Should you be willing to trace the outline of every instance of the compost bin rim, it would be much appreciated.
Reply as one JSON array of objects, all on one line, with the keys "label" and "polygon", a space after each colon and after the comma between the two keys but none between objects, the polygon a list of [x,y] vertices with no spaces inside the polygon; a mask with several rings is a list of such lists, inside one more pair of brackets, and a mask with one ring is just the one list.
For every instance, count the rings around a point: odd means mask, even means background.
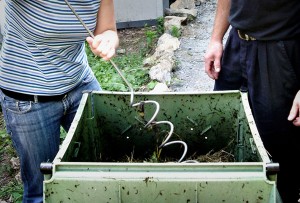
[{"label": "compost bin rim", "polygon": [[[134,95],[204,95],[229,94],[235,93],[238,94],[238,93],[243,94],[247,94],[238,90],[225,90],[223,91],[199,91],[181,92],[134,92]],[[125,95],[129,95],[132,93],[130,92],[124,92],[112,91],[108,91],[102,90],[104,91],[93,91],[90,93],[99,94],[110,94]],[[87,94],[89,93],[84,93]]]}]

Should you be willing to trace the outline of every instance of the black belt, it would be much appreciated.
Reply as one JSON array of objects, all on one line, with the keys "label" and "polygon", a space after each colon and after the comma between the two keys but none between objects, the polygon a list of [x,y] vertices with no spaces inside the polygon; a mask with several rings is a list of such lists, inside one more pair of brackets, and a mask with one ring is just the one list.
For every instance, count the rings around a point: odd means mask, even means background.
[{"label": "black belt", "polygon": [[239,38],[247,41],[252,41],[257,40],[253,37],[252,37],[240,30],[237,30]]},{"label": "black belt", "polygon": [[68,94],[59,95],[49,96],[45,96],[31,95],[19,93],[7,90],[1,88],[1,91],[7,96],[12,98],[16,100],[23,101],[43,102],[56,101],[58,101],[64,99],[67,95]]}]

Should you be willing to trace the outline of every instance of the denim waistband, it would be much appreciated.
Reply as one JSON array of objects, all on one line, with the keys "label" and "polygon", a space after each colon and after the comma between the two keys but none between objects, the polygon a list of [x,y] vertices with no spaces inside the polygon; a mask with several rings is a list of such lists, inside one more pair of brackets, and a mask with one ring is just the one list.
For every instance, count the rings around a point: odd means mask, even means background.
[{"label": "denim waistband", "polygon": [[19,93],[11,91],[4,89],[1,88],[1,91],[7,96],[12,98],[16,100],[25,101],[42,102],[57,101],[61,100],[67,96],[67,94],[60,95],[48,96],[31,95],[27,94]]}]

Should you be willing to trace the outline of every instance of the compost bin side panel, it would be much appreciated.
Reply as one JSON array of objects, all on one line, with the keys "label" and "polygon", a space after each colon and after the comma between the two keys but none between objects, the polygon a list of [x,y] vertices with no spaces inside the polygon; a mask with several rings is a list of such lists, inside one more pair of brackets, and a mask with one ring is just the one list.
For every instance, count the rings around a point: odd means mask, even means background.
[{"label": "compost bin side panel", "polygon": [[[237,144],[237,136],[239,129],[243,139],[251,137],[247,121],[244,115],[241,103],[239,93],[214,94],[166,95],[140,95],[136,93],[135,98],[136,103],[143,101],[156,101],[159,105],[159,111],[154,121],[170,121],[174,126],[174,132],[170,140],[182,140],[187,143],[188,149],[187,158],[196,153],[205,154],[229,149],[228,153],[234,154],[233,146]],[[97,123],[96,128],[101,129],[98,135],[101,140],[100,152],[102,158],[108,158],[101,161],[117,161],[118,156],[139,158],[140,162],[145,161],[155,152],[155,144],[158,146],[163,140],[169,130],[167,125],[156,125],[152,128],[144,128],[144,126],[151,118],[155,111],[155,105],[151,104],[144,104],[143,118],[137,108],[129,105],[130,99],[130,95],[126,94],[105,94],[103,95],[95,95],[95,115]],[[236,160],[247,161],[254,161],[258,159],[259,154],[254,154],[253,157],[248,156],[244,157],[247,153],[252,155],[252,148],[244,146],[250,143],[243,143],[238,150],[243,156]],[[173,145],[162,149],[162,154],[168,155],[172,155],[175,161],[182,155],[182,147],[179,145]],[[142,154],[149,157],[139,157]],[[124,158],[118,161],[123,162]]]},{"label": "compost bin side panel", "polygon": [[65,154],[62,159],[63,162],[95,162],[100,159],[98,157],[100,154],[99,148],[100,144],[100,140],[99,136],[101,129],[97,127],[97,123],[95,118],[94,111],[93,96],[90,94],[87,99],[85,104],[84,109],[80,118],[79,121],[72,121],[77,123],[76,128]]},{"label": "compost bin side panel", "polygon": [[[149,120],[155,109],[155,105],[145,106],[143,113],[130,105],[130,93],[101,93],[93,95],[93,99],[85,103],[84,110],[78,121],[72,142],[80,142],[77,156],[72,158],[79,158],[80,162],[73,162],[66,160],[62,163],[58,158],[54,164],[52,178],[44,182],[44,194],[45,202],[142,202],[178,202],[177,200],[197,202],[240,202],[247,201],[251,202],[274,203],[275,182],[266,179],[265,162],[250,162],[178,163],[174,162],[150,163],[148,159],[138,163],[128,162],[124,163],[114,162],[104,162],[92,159],[88,156],[102,157],[102,151],[121,151],[122,147],[129,146],[131,151],[133,146],[137,146],[141,143],[147,145],[153,132],[167,133],[166,125],[159,127],[157,132],[153,129],[143,128],[145,124],[142,119]],[[154,100],[160,104],[159,112],[155,120],[159,121],[164,120],[174,123],[174,138],[187,140],[188,150],[208,146],[215,149],[217,145],[226,146],[231,139],[236,139],[239,129],[246,140],[252,136],[246,128],[240,129],[239,120],[246,120],[241,105],[239,92],[221,93],[215,92],[211,94],[167,94],[156,95],[135,93],[134,98],[136,102]],[[131,158],[137,155],[136,148],[127,155]],[[76,144],[69,146],[73,146],[68,154],[73,155]],[[247,121],[243,121],[240,126],[248,125]],[[242,153],[246,158],[251,151]],[[182,149],[175,145],[175,151]],[[178,152],[174,160],[178,160]],[[143,151],[149,148],[143,146]],[[248,146],[242,150],[249,150]],[[106,140],[108,136],[112,141]],[[169,147],[162,149],[168,151]],[[261,156],[258,152],[255,156]],[[99,152],[94,150],[99,148]]]}]

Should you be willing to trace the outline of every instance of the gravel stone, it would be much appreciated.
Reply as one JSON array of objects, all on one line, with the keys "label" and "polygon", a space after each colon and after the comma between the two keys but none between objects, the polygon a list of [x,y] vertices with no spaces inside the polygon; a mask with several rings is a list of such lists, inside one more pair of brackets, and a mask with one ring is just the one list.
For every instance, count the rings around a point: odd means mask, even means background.
[{"label": "gravel stone", "polygon": [[180,48],[175,51],[175,55],[178,63],[178,66],[172,75],[172,81],[169,87],[171,91],[176,92],[184,92],[207,91],[213,91],[214,80],[210,79],[205,72],[204,65],[204,57],[210,38],[213,26],[216,7],[217,0],[208,0],[195,7],[198,11],[197,18],[192,22],[183,27],[182,32],[180,39]]}]

